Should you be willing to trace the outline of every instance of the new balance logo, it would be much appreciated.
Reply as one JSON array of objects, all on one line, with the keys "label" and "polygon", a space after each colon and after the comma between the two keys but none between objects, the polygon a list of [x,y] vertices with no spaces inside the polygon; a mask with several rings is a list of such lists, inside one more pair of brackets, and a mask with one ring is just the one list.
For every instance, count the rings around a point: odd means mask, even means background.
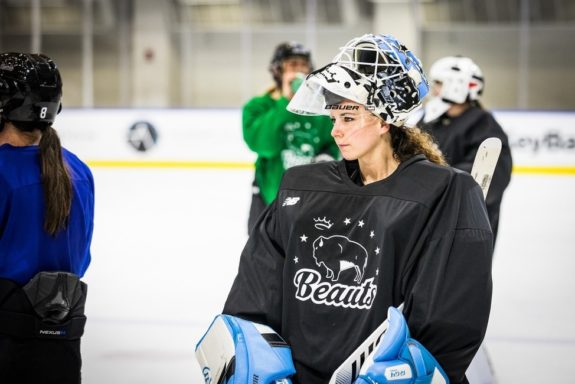
[{"label": "new balance logo", "polygon": [[294,205],[298,203],[300,199],[300,197],[287,197],[282,204],[282,206],[290,206]]}]

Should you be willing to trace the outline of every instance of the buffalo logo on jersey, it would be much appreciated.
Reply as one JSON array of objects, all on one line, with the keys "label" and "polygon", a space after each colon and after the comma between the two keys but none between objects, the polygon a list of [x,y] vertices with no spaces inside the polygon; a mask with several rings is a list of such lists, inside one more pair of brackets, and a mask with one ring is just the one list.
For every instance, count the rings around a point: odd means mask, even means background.
[{"label": "buffalo logo on jersey", "polygon": [[[336,233],[317,233],[315,239],[308,242],[308,237],[305,233],[300,236],[300,248],[304,257],[311,256],[315,269],[309,268],[302,268],[296,271],[293,281],[296,288],[296,299],[303,301],[311,301],[316,304],[349,308],[366,309],[371,308],[377,292],[377,287],[374,283],[374,277],[365,278],[370,253],[378,256],[380,249],[374,231],[367,229],[363,220],[358,220],[354,225],[349,217],[339,223],[323,218],[313,218],[313,228],[320,231],[339,231],[344,230],[352,234],[358,234],[364,240],[364,244],[351,239],[350,234],[344,235]],[[294,262],[299,264],[299,259],[296,255]],[[380,270],[375,271],[376,276]]]},{"label": "buffalo logo on jersey", "polygon": [[355,271],[355,275],[354,282],[360,283],[363,277],[364,271],[367,264],[368,254],[365,248],[360,244],[344,236],[338,235],[328,236],[330,237],[320,236],[313,242],[313,257],[316,263],[319,267],[324,266],[326,270],[326,277],[334,281],[338,281],[340,275],[343,270],[352,269]]}]

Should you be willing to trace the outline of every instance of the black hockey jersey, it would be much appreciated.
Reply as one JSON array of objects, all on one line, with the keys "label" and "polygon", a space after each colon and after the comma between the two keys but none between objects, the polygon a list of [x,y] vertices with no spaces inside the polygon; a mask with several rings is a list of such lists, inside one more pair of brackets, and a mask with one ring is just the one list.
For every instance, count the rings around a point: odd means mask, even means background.
[{"label": "black hockey jersey", "polygon": [[290,343],[297,373],[294,382],[306,384],[327,383],[332,373],[386,317],[388,307],[405,303],[404,312],[413,338],[421,342],[435,356],[454,383],[465,382],[464,373],[484,337],[490,312],[492,236],[480,187],[469,174],[431,163],[421,155],[402,163],[389,178],[364,186],[355,185],[349,175],[357,171],[357,162],[329,162],[291,168],[284,176],[278,197],[260,218],[243,251],[237,275],[225,305],[223,312],[271,326]]},{"label": "black hockey jersey", "polygon": [[477,106],[471,106],[461,115],[451,118],[445,115],[427,124],[423,124],[422,128],[434,136],[448,163],[455,168],[470,172],[478,149],[482,141],[490,137],[496,137],[502,140],[502,149],[486,199],[486,203],[494,238],[497,237],[500,208],[504,192],[510,181],[512,169],[512,158],[507,135],[491,113]]}]

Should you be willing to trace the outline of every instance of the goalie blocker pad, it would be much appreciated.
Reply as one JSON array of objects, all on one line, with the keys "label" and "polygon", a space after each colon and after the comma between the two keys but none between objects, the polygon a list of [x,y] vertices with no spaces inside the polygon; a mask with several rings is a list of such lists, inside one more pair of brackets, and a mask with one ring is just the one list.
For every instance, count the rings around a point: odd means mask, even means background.
[{"label": "goalie blocker pad", "polygon": [[218,384],[247,384],[292,383],[288,378],[295,373],[290,349],[287,343],[270,327],[228,315],[217,315],[196,347],[196,356],[204,376],[205,383]]}]

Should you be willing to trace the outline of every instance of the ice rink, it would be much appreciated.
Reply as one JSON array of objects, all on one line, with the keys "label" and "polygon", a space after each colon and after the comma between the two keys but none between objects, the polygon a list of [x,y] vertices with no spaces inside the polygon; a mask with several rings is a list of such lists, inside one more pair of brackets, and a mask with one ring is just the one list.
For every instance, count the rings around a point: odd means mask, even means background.
[{"label": "ice rink", "polygon": [[[87,384],[204,383],[194,355],[194,347],[214,316],[220,311],[235,274],[240,253],[247,238],[246,229],[252,173],[251,169],[196,169],[93,167],[96,185],[96,215],[91,267],[85,277],[89,287],[87,307],[88,322],[83,342],[83,381]],[[486,344],[500,383],[575,383],[571,365],[575,358],[575,280],[572,275],[575,270],[575,176],[514,174],[502,206],[500,229],[494,264],[494,297]]]}]

